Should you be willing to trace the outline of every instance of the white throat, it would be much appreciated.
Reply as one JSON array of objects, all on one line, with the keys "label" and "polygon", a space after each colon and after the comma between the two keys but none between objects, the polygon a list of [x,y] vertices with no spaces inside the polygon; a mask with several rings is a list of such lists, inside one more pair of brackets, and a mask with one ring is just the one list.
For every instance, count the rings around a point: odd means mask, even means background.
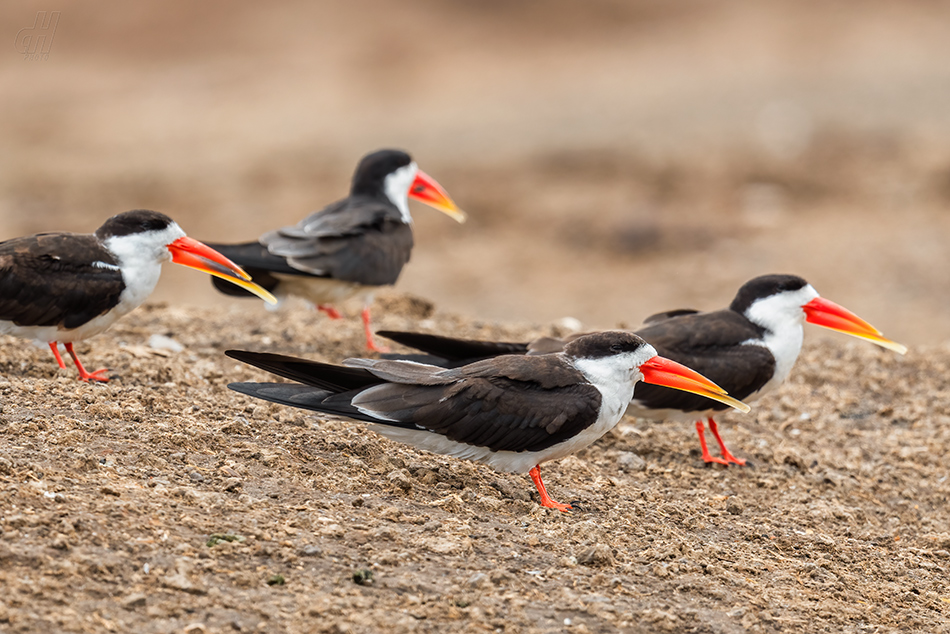
[{"label": "white throat", "polygon": [[125,314],[141,304],[153,291],[158,281],[163,263],[171,260],[171,253],[166,246],[178,238],[185,236],[185,232],[175,222],[162,230],[111,237],[105,240],[103,245],[115,258],[120,268],[125,286],[116,309],[120,316]]},{"label": "white throat", "polygon": [[415,162],[411,163],[398,169],[386,176],[384,183],[384,192],[388,199],[399,209],[402,221],[406,224],[412,224],[412,219],[408,205],[408,193],[415,179],[418,168]]},{"label": "white throat", "polygon": [[608,357],[592,359],[582,358],[574,359],[574,365],[601,394],[602,402],[600,416],[613,419],[610,428],[619,421],[633,396],[635,383],[644,378],[639,369],[642,364],[657,355],[656,351],[651,345],[644,345],[634,351]]},{"label": "white throat", "polygon": [[745,342],[745,345],[763,345],[771,352],[775,360],[775,371],[772,379],[754,396],[756,398],[780,385],[788,376],[800,352],[803,341],[803,324],[806,316],[802,306],[820,295],[810,284],[796,291],[788,291],[755,301],[744,315],[752,322],[765,330],[762,340],[753,339]]}]

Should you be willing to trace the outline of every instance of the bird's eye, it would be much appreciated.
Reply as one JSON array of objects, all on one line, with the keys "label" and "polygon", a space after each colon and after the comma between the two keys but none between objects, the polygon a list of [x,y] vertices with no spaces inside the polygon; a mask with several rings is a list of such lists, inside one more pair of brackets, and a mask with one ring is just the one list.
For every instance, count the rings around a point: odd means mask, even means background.
[{"label": "bird's eye", "polygon": [[623,346],[620,344],[612,344],[610,348],[612,352],[616,352],[618,353],[623,351]]}]

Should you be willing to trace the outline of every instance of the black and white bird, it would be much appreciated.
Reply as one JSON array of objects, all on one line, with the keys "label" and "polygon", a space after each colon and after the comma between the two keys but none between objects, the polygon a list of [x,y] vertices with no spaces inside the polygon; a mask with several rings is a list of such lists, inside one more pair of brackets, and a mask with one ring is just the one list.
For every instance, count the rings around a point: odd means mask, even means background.
[{"label": "black and white bird", "polygon": [[[255,281],[281,299],[291,296],[303,298],[334,319],[341,316],[334,306],[350,298],[361,298],[363,303],[362,316],[368,350],[378,350],[372,336],[369,307],[375,291],[380,287],[395,284],[405,264],[409,261],[413,244],[412,220],[407,198],[419,200],[463,223],[466,217],[437,182],[420,170],[408,153],[397,150],[381,150],[364,156],[354,174],[349,195],[308,216],[295,225],[268,232],[255,241],[239,244],[209,244],[245,268]],[[248,295],[241,290],[213,280],[218,290],[230,295]]]},{"label": "black and white bird", "polygon": [[273,296],[250,281],[250,277],[236,265],[204,244],[187,237],[179,225],[160,212],[136,210],[110,217],[94,234],[42,233],[0,242],[0,333],[47,342],[60,366],[66,368],[56,344],[63,341],[83,380],[108,381],[105,369],[90,373],[83,366],[73,348],[73,343],[99,334],[142,303],[155,289],[164,262],[170,261],[220,277],[270,302],[277,302]]},{"label": "black and white bird", "polygon": [[[902,354],[907,347],[884,338],[878,330],[848,310],[820,296],[807,281],[795,275],[765,275],[753,279],[742,286],[727,309],[705,312],[688,309],[671,311],[650,316],[636,333],[656,348],[659,354],[695,369],[721,386],[731,395],[746,402],[753,402],[773,390],[785,381],[800,352],[804,336],[803,323],[807,322],[864,339]],[[733,455],[722,441],[714,415],[726,407],[707,398],[642,383],[636,387],[628,411],[630,415],[656,420],[676,420],[695,423],[704,462],[744,465],[746,461]],[[380,335],[456,364],[506,354],[544,354],[562,350],[568,341],[544,337],[528,344],[463,340],[418,333],[380,331]],[[709,427],[720,448],[721,458],[713,457],[706,446],[704,421],[708,421]]]},{"label": "black and white bird", "polygon": [[368,422],[371,429],[389,438],[436,453],[483,462],[500,471],[529,473],[536,486],[543,506],[565,511],[572,507],[549,498],[540,476],[539,463],[565,457],[591,444],[616,425],[626,409],[638,381],[699,394],[746,412],[748,407],[699,374],[679,364],[657,356],[655,349],[633,333],[610,331],[580,337],[565,345],[562,353],[540,356],[501,356],[450,369],[401,360],[348,359],[338,366],[273,354],[230,350],[226,355],[299,383],[231,383],[230,389],[265,400]]}]

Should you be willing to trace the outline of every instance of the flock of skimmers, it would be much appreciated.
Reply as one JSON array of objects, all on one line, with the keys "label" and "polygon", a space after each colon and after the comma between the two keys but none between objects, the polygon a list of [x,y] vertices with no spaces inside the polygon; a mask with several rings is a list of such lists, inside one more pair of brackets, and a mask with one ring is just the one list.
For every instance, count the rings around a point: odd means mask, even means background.
[{"label": "flock of skimmers", "polygon": [[[794,275],[765,275],[745,282],[727,308],[714,311],[676,310],[653,315],[637,331],[609,331],[522,343],[478,341],[410,332],[377,333],[422,353],[373,359],[347,359],[339,366],[269,353],[229,350],[225,354],[293,382],[230,384],[232,390],[268,401],[365,421],[374,432],[428,451],[483,462],[499,470],[531,474],[543,506],[566,511],[572,506],[554,501],[545,490],[538,466],[588,446],[620,422],[625,412],[648,419],[695,422],[705,462],[744,465],[724,444],[713,416],[730,407],[748,412],[750,403],[784,382],[801,350],[804,321],[862,338],[902,354],[907,351],[850,311],[822,297],[807,281]],[[395,283],[410,254],[413,242],[408,198],[419,200],[463,223],[466,217],[437,182],[421,171],[405,151],[381,150],[363,157],[356,170],[349,195],[298,222],[242,244],[205,244],[187,237],[178,224],[159,212],[139,210],[114,215],[92,234],[43,233],[0,242],[0,333],[47,342],[60,367],[66,368],[57,345],[62,342],[84,381],[108,381],[107,370],[86,371],[72,344],[94,336],[142,303],[152,292],[167,260],[210,274],[217,289],[230,295],[257,296],[272,304],[287,296],[300,296],[331,317],[340,317],[334,306],[351,297],[362,298],[367,348],[378,351],[370,325],[369,307],[374,289]],[[721,451],[718,457],[709,453],[704,434],[706,421]]]}]

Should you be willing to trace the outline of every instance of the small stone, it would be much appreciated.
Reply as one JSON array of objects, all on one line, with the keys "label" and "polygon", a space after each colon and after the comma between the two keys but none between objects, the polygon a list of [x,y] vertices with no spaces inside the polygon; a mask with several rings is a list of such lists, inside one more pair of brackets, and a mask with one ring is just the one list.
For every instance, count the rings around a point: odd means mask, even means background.
[{"label": "small stone", "polygon": [[179,486],[172,489],[169,493],[172,497],[179,497],[193,502],[198,500],[198,494],[191,488],[183,486]]},{"label": "small stone", "polygon": [[412,490],[413,486],[409,472],[404,469],[398,469],[391,472],[388,477],[389,481],[405,493],[408,493]]},{"label": "small stone", "polygon": [[117,489],[107,485],[100,488],[100,493],[107,495],[118,497],[121,497],[121,492]]},{"label": "small stone", "polygon": [[489,579],[493,585],[504,585],[508,583],[512,580],[512,575],[503,569],[494,569],[489,574]]},{"label": "small stone", "polygon": [[322,536],[333,538],[342,539],[345,535],[345,529],[339,524],[333,523],[324,527],[319,531]]},{"label": "small stone", "polygon": [[243,487],[242,481],[238,478],[229,478],[223,482],[223,486],[224,490],[228,492],[233,492]]},{"label": "small stone", "polygon": [[619,468],[626,473],[640,472],[646,470],[647,464],[645,460],[635,453],[631,452],[621,452],[617,462]]},{"label": "small stone", "polygon": [[240,535],[232,534],[231,533],[223,534],[219,533],[210,535],[208,540],[206,542],[206,546],[213,547],[222,543],[237,543],[244,542],[246,538]]},{"label": "small stone", "polygon": [[149,337],[148,344],[149,347],[155,350],[165,350],[176,353],[180,353],[184,350],[184,346],[178,342],[171,338],[163,335],[154,334]]},{"label": "small stone", "polygon": [[317,557],[323,555],[323,550],[319,546],[312,544],[308,544],[300,548],[298,552],[301,556],[312,557]]},{"label": "small stone", "polygon": [[69,550],[71,546],[69,541],[67,537],[62,534],[58,534],[53,540],[50,545],[55,549],[65,551]]},{"label": "small stone", "polygon": [[577,318],[569,316],[565,316],[556,320],[552,323],[557,332],[557,335],[560,337],[579,332],[584,329],[583,323]]},{"label": "small stone", "polygon": [[726,509],[728,513],[735,515],[741,515],[744,510],[744,505],[741,500],[735,497],[730,497],[726,504]]},{"label": "small stone", "polygon": [[586,550],[576,557],[579,564],[597,567],[614,565],[614,556],[610,547],[604,544],[597,544]]},{"label": "small stone", "polygon": [[202,482],[206,479],[202,474],[196,471],[191,471],[187,473],[191,480],[198,482]]},{"label": "small stone", "polygon": [[486,589],[491,588],[493,584],[489,576],[483,573],[474,573],[466,582],[467,585],[474,588],[481,588]]},{"label": "small stone", "polygon": [[437,537],[425,540],[424,544],[427,550],[437,554],[459,554],[467,551],[471,549],[471,540],[467,537]]},{"label": "small stone", "polygon": [[502,493],[505,498],[521,501],[530,501],[530,496],[527,490],[523,487],[514,485],[508,481],[503,479],[497,479],[492,483],[492,487]]},{"label": "small stone", "polygon": [[192,594],[199,595],[207,594],[207,590],[201,585],[193,581],[189,578],[190,566],[185,560],[178,560],[176,563],[176,568],[175,572],[165,576],[161,582],[163,586]]},{"label": "small stone", "polygon": [[121,602],[122,607],[128,610],[133,610],[145,606],[147,602],[147,596],[142,593],[133,593],[124,598]]},{"label": "small stone", "polygon": [[355,571],[352,576],[353,581],[358,585],[364,585],[362,586],[372,585],[374,578],[374,574],[372,570],[368,569],[360,569]]}]

